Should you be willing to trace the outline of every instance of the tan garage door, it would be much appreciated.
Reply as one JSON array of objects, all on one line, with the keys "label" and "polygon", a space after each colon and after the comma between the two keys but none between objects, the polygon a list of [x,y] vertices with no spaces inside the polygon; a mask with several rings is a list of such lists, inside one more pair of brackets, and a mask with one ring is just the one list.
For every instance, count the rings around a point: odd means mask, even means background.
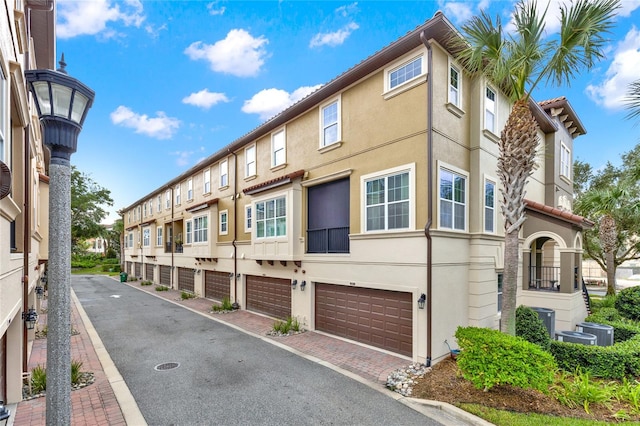
[{"label": "tan garage door", "polygon": [[253,311],[269,315],[281,319],[285,319],[291,315],[291,284],[290,280],[284,279],[254,276],[247,276],[246,283],[246,301],[247,309]]},{"label": "tan garage door", "polygon": [[161,265],[159,266],[160,270],[160,284],[166,286],[171,286],[171,266]]},{"label": "tan garage door", "polygon": [[315,329],[402,354],[412,356],[412,300],[411,293],[343,286],[321,283],[315,283]]},{"label": "tan garage door", "polygon": [[194,270],[190,268],[178,268],[178,290],[183,290],[188,291],[194,293]]},{"label": "tan garage door", "polygon": [[135,277],[142,277],[142,263],[138,262],[135,262],[134,267],[135,265]]},{"label": "tan garage door", "polygon": [[205,297],[208,298],[221,300],[230,297],[230,280],[229,273],[227,272],[205,271]]},{"label": "tan garage door", "polygon": [[145,279],[149,281],[154,281],[154,266],[156,265],[150,264],[145,264]]}]

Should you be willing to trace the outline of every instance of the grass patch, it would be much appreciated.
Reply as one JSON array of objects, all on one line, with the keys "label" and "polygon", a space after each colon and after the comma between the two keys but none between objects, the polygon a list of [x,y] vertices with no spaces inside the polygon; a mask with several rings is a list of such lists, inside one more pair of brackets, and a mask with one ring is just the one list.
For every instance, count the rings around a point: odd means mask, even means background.
[{"label": "grass patch", "polygon": [[39,364],[31,370],[31,384],[32,392],[37,394],[43,392],[46,388],[46,368]]},{"label": "grass patch", "polygon": [[182,291],[181,294],[181,298],[182,300],[186,300],[191,299],[196,297],[193,293],[185,292],[187,291]]},{"label": "grass patch", "polygon": [[77,385],[80,381],[81,375],[80,368],[81,368],[83,364],[81,361],[73,360],[71,362],[71,381],[72,385]]},{"label": "grass patch", "polygon": [[155,290],[160,292],[163,291],[168,291],[169,289],[168,287],[160,285],[159,285],[155,287]]},{"label": "grass patch", "polygon": [[212,312],[232,311],[233,309],[232,303],[231,303],[229,298],[225,296],[222,300],[221,305],[216,305],[215,303],[212,307]]},{"label": "grass patch", "polygon": [[300,326],[299,322],[296,318],[288,317],[286,321],[276,321],[273,325],[273,331],[278,332],[282,334],[289,334],[290,331],[299,332],[300,330]]},{"label": "grass patch", "polygon": [[119,275],[120,271],[115,270],[120,268],[117,266],[110,265],[106,267],[107,271],[103,270],[103,266],[106,266],[101,264],[96,265],[89,268],[72,268],[71,271],[72,274],[87,275],[103,275],[114,276]]},{"label": "grass patch", "polygon": [[543,425],[566,426],[582,426],[605,425],[611,424],[609,422],[584,419],[570,418],[561,417],[531,413],[520,413],[500,410],[476,404],[470,404],[464,403],[459,405],[460,408],[466,411],[484,419],[498,426],[538,426]]}]

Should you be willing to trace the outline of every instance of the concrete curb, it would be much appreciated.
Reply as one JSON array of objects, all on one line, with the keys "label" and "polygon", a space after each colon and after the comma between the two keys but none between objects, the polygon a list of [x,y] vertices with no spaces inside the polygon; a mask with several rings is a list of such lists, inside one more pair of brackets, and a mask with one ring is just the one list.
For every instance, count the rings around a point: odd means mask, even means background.
[{"label": "concrete curb", "polygon": [[76,307],[101,364],[105,374],[113,390],[125,420],[128,425],[138,425],[142,426],[147,424],[134,398],[124,380],[112,360],[105,347],[72,288],[71,290],[71,297]]}]

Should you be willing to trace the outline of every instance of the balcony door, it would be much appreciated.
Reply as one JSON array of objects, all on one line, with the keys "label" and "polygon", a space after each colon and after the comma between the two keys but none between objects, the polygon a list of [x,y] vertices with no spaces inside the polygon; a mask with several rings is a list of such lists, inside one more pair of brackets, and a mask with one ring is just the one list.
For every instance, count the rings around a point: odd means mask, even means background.
[{"label": "balcony door", "polygon": [[308,188],[308,212],[307,253],[349,253],[349,227],[350,211],[349,207],[350,183],[348,178],[326,183]]}]

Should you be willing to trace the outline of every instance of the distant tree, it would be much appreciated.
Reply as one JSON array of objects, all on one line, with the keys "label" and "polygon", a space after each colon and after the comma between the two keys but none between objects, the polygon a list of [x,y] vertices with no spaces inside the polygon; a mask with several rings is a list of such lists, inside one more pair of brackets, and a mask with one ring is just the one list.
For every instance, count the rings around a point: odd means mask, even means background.
[{"label": "distant tree", "polygon": [[504,218],[505,236],[501,332],[515,336],[516,299],[519,258],[520,231],[525,219],[524,197],[526,183],[533,172],[538,143],[538,125],[529,107],[529,99],[532,92],[540,84],[548,84],[558,87],[569,85],[572,79],[580,72],[591,69],[600,60],[605,57],[606,35],[613,28],[616,10],[619,6],[618,0],[580,0],[560,5],[560,29],[557,37],[547,37],[545,26],[546,9],[540,14],[535,1],[520,0],[516,4],[512,16],[513,24],[512,31],[503,26],[498,15],[495,20],[484,11],[473,17],[462,26],[462,37],[457,46],[458,56],[467,71],[476,77],[485,77],[509,97],[513,105],[504,128],[500,135],[497,173],[501,184],[501,210]]},{"label": "distant tree", "polygon": [[111,229],[107,231],[107,238],[106,238],[108,246],[107,253],[107,257],[119,257],[121,250],[121,238],[124,228],[123,224],[123,220],[119,217],[114,223]]},{"label": "distant tree", "polygon": [[577,194],[574,204],[574,212],[590,219],[596,223],[593,229],[585,231],[583,245],[588,257],[596,261],[607,274],[608,289],[606,294],[615,294],[615,273],[618,266],[628,260],[640,259],[640,189],[638,185],[637,165],[640,160],[640,144],[632,150],[622,155],[622,166],[616,167],[609,163],[601,170],[595,173],[589,168],[589,172],[583,177],[585,189]]},{"label": "distant tree", "polygon": [[72,246],[77,246],[79,242],[92,238],[101,237],[105,237],[105,228],[101,225],[101,221],[105,219],[108,214],[104,207],[114,205],[109,190],[100,186],[86,174],[79,171],[76,167],[72,166],[71,177],[71,230]]}]

